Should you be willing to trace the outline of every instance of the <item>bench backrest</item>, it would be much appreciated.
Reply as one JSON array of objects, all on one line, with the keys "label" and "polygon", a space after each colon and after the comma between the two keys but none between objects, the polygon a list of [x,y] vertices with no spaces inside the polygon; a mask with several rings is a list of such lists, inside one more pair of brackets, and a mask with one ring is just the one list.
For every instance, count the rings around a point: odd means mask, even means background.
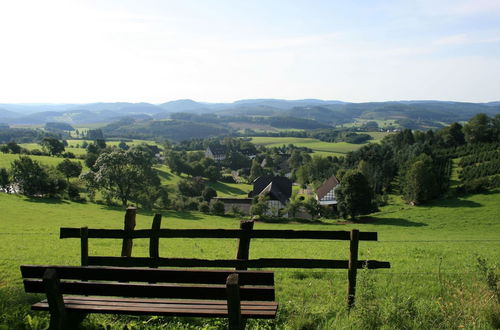
[{"label": "bench backrest", "polygon": [[150,298],[195,299],[223,300],[227,299],[226,282],[229,275],[238,273],[241,300],[248,301],[271,301],[275,300],[274,283],[274,276],[273,272],[257,271],[198,270],[183,270],[136,268],[59,266],[44,266],[22,265],[21,270],[25,291],[29,293],[46,293],[43,277],[47,269],[55,270],[60,282],[60,292],[64,294],[81,295]]}]

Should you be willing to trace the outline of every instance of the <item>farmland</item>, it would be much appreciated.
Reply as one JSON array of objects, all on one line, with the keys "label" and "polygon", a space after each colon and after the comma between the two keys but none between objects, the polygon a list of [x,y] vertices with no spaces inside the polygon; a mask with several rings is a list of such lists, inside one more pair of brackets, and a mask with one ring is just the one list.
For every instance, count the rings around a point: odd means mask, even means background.
[{"label": "farmland", "polygon": [[[276,324],[278,328],[368,328],[384,325],[389,328],[494,328],[497,311],[491,301],[491,293],[476,266],[478,257],[485,258],[489,266],[500,263],[498,252],[500,245],[499,234],[500,191],[443,200],[417,207],[402,204],[397,197],[392,197],[392,203],[358,224],[343,224],[330,220],[320,223],[256,223],[256,229],[345,230],[379,231],[379,242],[361,242],[360,257],[391,261],[392,269],[360,272],[359,305],[350,315],[345,312],[346,271],[298,270],[276,270],[277,299],[281,306]],[[26,318],[30,299],[21,291],[19,264],[79,264],[79,240],[59,240],[58,235],[59,226],[70,227],[119,228],[123,226],[123,209],[95,204],[74,203],[66,201],[33,199],[0,193],[1,216],[0,229],[3,243],[0,247],[0,295],[2,299],[0,325],[7,328],[18,327],[25,323],[44,325],[47,319],[45,313],[32,313]],[[310,241],[289,242],[263,239],[252,242],[251,257],[346,258],[348,247],[344,242]],[[182,240],[164,239],[160,241],[160,256],[216,258],[234,258],[236,242],[231,239]],[[84,324],[92,328],[107,325],[113,328],[123,328],[124,322],[139,328],[148,326],[169,328],[190,327],[220,328],[221,324],[216,320],[188,320],[176,319],[164,324],[161,319],[120,318],[93,316]],[[238,228],[238,219],[206,215],[198,212],[163,211],[164,228]],[[90,253],[96,255],[118,255],[120,243],[112,240],[90,240]],[[136,228],[149,228],[152,218],[152,212],[139,212]],[[137,240],[134,247],[136,257],[148,254],[148,240]],[[266,327],[268,321],[249,323],[255,327]]]}]

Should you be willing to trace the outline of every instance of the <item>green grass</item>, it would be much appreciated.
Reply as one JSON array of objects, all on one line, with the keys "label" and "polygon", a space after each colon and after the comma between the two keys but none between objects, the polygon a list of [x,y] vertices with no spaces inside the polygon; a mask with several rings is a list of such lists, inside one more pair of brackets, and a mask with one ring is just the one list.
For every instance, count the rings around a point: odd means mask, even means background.
[{"label": "green grass", "polygon": [[[27,156],[45,165],[53,166],[57,166],[61,162],[63,161],[63,158],[47,156],[41,156],[29,155]],[[12,161],[19,159],[20,156],[26,156],[24,155],[12,154],[8,154],[0,153],[0,168],[10,168]],[[79,159],[73,159],[73,161],[77,161],[81,162],[85,171],[85,165],[83,161]]]},{"label": "green grass", "polygon": [[312,149],[316,153],[324,155],[332,155],[341,156],[351,151],[355,151],[365,144],[354,144],[343,142],[336,142],[334,143],[321,141],[313,138],[280,137],[253,137],[251,142],[258,145],[263,145],[267,147],[280,147],[284,145],[292,144],[299,147],[306,147]]},{"label": "green grass", "polygon": [[[402,204],[398,198],[393,198],[392,203],[358,224],[340,224],[334,220],[321,223],[256,223],[255,229],[347,230],[357,228],[363,231],[378,231],[379,242],[360,242],[360,258],[391,261],[391,270],[359,271],[358,306],[350,315],[345,310],[346,270],[276,270],[277,299],[280,306],[276,327],[291,329],[333,329],[402,328],[411,329],[434,328],[493,328],[499,308],[475,266],[477,255],[487,259],[490,265],[499,263],[500,238],[500,190],[492,192],[438,201],[425,206],[413,207]],[[0,193],[1,218],[0,225],[0,327],[14,328],[28,322],[25,316],[29,313],[31,322],[46,322],[45,313],[28,312],[29,301],[36,299],[22,293],[19,264],[58,264],[77,265],[79,261],[79,241],[75,239],[59,240],[58,233],[60,227],[122,228],[124,211],[119,208],[62,201],[32,199]],[[348,254],[348,242],[313,241],[307,240],[290,241],[262,239],[251,241],[251,258],[268,257],[323,258],[346,259]],[[166,257],[235,258],[237,241],[231,239],[161,239],[160,244],[160,255]],[[164,217],[163,228],[238,228],[239,221],[233,218],[212,216],[194,212],[167,212],[162,212]],[[90,255],[119,255],[121,244],[117,240],[90,240]],[[221,328],[219,321],[204,320],[200,321],[177,319],[171,323],[153,323],[152,329],[159,325],[171,329],[186,327]],[[136,322],[137,318],[118,318],[94,316],[85,324],[90,327],[107,324],[121,330],[127,323]],[[134,242],[134,256],[148,256],[148,240],[139,239]],[[151,225],[152,213],[139,211],[136,228],[147,228]],[[250,328],[267,327],[268,321],[252,322]]]}]

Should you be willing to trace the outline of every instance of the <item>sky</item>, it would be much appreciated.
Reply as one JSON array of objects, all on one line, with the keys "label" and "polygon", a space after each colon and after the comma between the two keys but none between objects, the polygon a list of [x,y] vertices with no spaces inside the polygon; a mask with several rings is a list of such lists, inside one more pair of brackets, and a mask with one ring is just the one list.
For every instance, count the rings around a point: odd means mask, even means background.
[{"label": "sky", "polygon": [[407,0],[403,1],[265,0],[142,0],[138,1],[118,0],[43,0],[0,0],[0,103],[165,102],[178,99],[191,99],[208,102],[231,102],[239,99],[268,98],[299,99],[314,98],[355,102],[398,100],[447,100],[473,102],[500,101],[500,0]]}]

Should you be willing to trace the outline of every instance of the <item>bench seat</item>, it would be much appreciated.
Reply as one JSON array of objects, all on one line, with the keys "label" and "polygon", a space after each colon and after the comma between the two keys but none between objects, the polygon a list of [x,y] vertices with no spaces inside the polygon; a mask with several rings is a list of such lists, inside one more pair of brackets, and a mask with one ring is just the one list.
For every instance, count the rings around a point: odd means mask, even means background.
[{"label": "bench seat", "polygon": [[[154,299],[122,298],[110,297],[63,296],[65,308],[70,312],[87,313],[123,314],[132,315],[148,315],[171,316],[198,317],[227,317],[228,313],[227,305],[227,301],[201,300],[176,300]],[[278,302],[260,301],[241,301],[241,316],[245,318],[273,319],[276,315],[278,306]],[[32,310],[43,311],[49,311],[49,305],[46,299],[32,305]]]}]

